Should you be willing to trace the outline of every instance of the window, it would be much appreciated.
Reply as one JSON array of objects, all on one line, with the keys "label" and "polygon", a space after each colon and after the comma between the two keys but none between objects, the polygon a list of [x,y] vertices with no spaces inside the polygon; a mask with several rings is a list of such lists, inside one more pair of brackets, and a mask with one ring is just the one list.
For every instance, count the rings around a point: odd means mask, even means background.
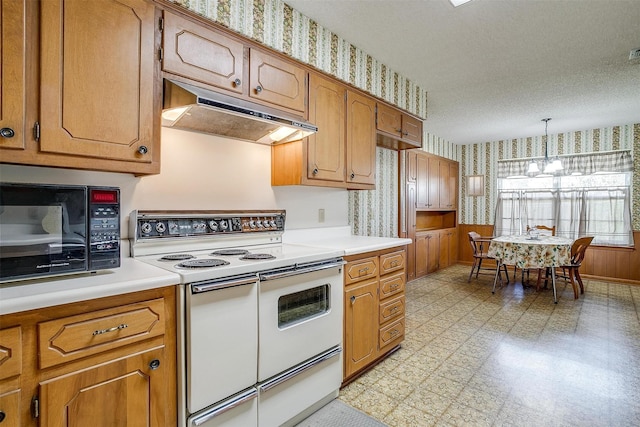
[{"label": "window", "polygon": [[594,236],[593,244],[616,246],[633,246],[633,238],[631,227],[631,197],[632,163],[630,151],[618,151],[607,153],[581,154],[563,158],[565,168],[562,175],[539,175],[531,178],[524,174],[529,160],[523,159],[499,162],[498,196],[496,208],[495,235],[522,234],[528,225],[556,225],[556,235],[574,239],[587,235]]}]

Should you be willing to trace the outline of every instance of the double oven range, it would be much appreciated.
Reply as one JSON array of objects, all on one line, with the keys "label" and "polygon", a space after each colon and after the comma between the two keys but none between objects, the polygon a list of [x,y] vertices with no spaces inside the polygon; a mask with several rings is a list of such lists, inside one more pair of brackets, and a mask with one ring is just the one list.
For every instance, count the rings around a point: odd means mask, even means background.
[{"label": "double oven range", "polygon": [[130,219],[131,253],[138,260],[177,273],[180,278],[178,304],[178,409],[180,426],[268,426],[292,425],[337,396],[342,377],[342,264],[341,251],[282,243],[285,221],[285,211],[133,211]]}]

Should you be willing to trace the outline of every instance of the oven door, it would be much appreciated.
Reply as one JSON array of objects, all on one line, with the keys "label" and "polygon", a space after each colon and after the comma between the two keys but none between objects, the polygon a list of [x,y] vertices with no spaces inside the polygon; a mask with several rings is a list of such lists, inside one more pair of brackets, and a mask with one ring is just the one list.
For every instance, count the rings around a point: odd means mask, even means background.
[{"label": "oven door", "polygon": [[333,347],[342,343],[343,291],[343,279],[342,275],[343,261],[339,259],[305,265],[294,268],[261,273],[259,287],[259,337],[258,380],[264,381],[280,373]]},{"label": "oven door", "polygon": [[192,414],[254,385],[257,379],[258,328],[257,321],[257,291],[258,281],[257,274],[193,283],[187,287],[186,318],[186,373],[187,411]]}]

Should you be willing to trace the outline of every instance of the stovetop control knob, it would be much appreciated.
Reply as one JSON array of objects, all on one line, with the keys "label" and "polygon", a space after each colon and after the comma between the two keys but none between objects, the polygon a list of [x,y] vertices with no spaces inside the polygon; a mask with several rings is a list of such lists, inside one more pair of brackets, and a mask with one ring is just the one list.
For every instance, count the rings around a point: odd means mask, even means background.
[{"label": "stovetop control knob", "polygon": [[277,224],[276,226],[276,222],[275,220],[271,220],[270,222],[270,226],[273,228],[276,228]]},{"label": "stovetop control knob", "polygon": [[141,224],[141,229],[142,233],[147,234],[151,232],[152,231],[152,227],[150,223],[146,222]]},{"label": "stovetop control knob", "polygon": [[179,226],[177,222],[173,221],[169,221],[169,225],[168,225],[170,234],[171,233],[177,233],[179,230]]},{"label": "stovetop control knob", "polygon": [[251,229],[255,229],[256,228],[256,224],[254,220],[250,220],[249,222],[249,226]]},{"label": "stovetop control knob", "polygon": [[228,224],[227,220],[221,220],[219,224],[220,228],[220,229],[225,230],[229,229],[228,228]]},{"label": "stovetop control knob", "polygon": [[261,220],[257,220],[256,223],[257,227],[259,228],[263,228],[263,224]]},{"label": "stovetop control knob", "polygon": [[166,231],[166,227],[165,223],[161,222],[157,222],[159,223],[156,223],[155,228],[158,233],[163,233]]},{"label": "stovetop control knob", "polygon": [[212,231],[217,231],[218,229],[218,225],[217,221],[213,220],[210,220],[209,222],[209,226]]}]

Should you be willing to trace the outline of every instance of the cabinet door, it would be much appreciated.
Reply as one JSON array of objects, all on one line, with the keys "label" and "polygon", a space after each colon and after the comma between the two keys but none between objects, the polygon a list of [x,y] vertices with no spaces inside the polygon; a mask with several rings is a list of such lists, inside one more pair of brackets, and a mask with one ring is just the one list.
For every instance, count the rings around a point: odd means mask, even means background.
[{"label": "cabinet door", "polygon": [[440,250],[439,243],[440,241],[438,232],[433,232],[428,234],[427,235],[427,251],[426,249],[427,255],[427,273],[431,273],[439,269],[439,254]]},{"label": "cabinet door", "polygon": [[418,155],[416,161],[416,174],[417,178],[416,183],[417,190],[416,199],[416,208],[429,208],[429,158],[424,156]]},{"label": "cabinet door", "polygon": [[310,78],[310,88],[309,121],[315,124],[318,128],[318,132],[308,137],[307,178],[314,179],[344,182],[345,176],[345,88],[336,82],[313,74]]},{"label": "cabinet door", "polygon": [[283,107],[300,112],[305,112],[307,88],[306,71],[293,63],[285,61],[255,49],[250,49],[250,79],[249,96],[259,101]]},{"label": "cabinet door", "polygon": [[3,427],[16,427],[20,426],[20,417],[22,413],[21,402],[21,390],[13,390],[6,392],[0,392],[0,411],[3,415],[0,421]]},{"label": "cabinet door", "polygon": [[1,0],[0,7],[0,33],[1,37],[0,54],[0,127],[2,131],[0,138],[0,148],[25,149],[25,92],[26,64],[25,39],[26,35],[25,16],[26,1],[18,0]]},{"label": "cabinet door", "polygon": [[402,128],[402,138],[411,141],[418,143],[421,147],[422,143],[422,121],[411,116],[403,115]]},{"label": "cabinet door", "polygon": [[406,151],[406,168],[407,174],[406,178],[408,182],[416,182],[417,178],[417,153],[413,151]]},{"label": "cabinet door", "polygon": [[367,184],[371,186],[375,186],[376,146],[375,109],[375,103],[373,99],[360,95],[347,90],[347,154],[346,158],[347,166],[347,184]]},{"label": "cabinet door", "polygon": [[377,130],[388,133],[397,137],[401,137],[402,129],[402,113],[399,111],[384,104],[377,104],[376,119],[376,126]]},{"label": "cabinet door", "polygon": [[407,263],[406,267],[407,275],[407,281],[413,280],[416,276],[416,254],[415,250],[416,224],[416,212],[415,208],[416,204],[416,183],[407,183],[406,188],[407,188],[406,192],[407,196],[406,201],[406,221],[407,233],[406,237],[411,239],[415,242],[407,245]]},{"label": "cabinet door", "polygon": [[440,249],[439,253],[438,268],[446,268],[449,264],[449,259],[451,239],[451,235],[449,231],[445,230],[439,233],[439,249]]},{"label": "cabinet door", "polygon": [[145,163],[150,163],[155,156],[154,135],[154,112],[155,40],[155,9],[153,3],[143,0],[50,0],[41,3],[41,101],[40,122],[41,126],[40,149],[45,152]]},{"label": "cabinet door", "polygon": [[428,179],[428,208],[439,208],[440,200],[440,161],[436,158],[429,157],[428,162],[429,162]]},{"label": "cabinet door", "polygon": [[48,380],[40,383],[41,427],[90,426],[94,425],[115,427],[152,426],[165,426],[165,405],[167,394],[164,375],[165,367],[163,349],[157,349]]},{"label": "cabinet door", "polygon": [[371,320],[378,319],[379,303],[377,294],[378,280],[369,280],[346,288],[344,302],[345,306],[344,343],[345,352],[344,357],[344,378],[348,377],[374,360],[377,356],[378,332],[378,322]]},{"label": "cabinet door", "polygon": [[248,86],[243,80],[244,58],[244,48],[243,44],[214,31],[208,29],[191,21],[165,11],[164,18],[163,43],[163,70],[167,72],[188,78],[214,88],[220,88],[238,94],[242,94]]},{"label": "cabinet door", "polygon": [[448,183],[448,193],[449,197],[447,202],[449,209],[457,209],[458,189],[458,182],[459,166],[457,162],[450,164],[449,170]]},{"label": "cabinet door", "polygon": [[428,248],[427,235],[422,234],[415,237],[415,278],[421,277],[427,274]]}]

